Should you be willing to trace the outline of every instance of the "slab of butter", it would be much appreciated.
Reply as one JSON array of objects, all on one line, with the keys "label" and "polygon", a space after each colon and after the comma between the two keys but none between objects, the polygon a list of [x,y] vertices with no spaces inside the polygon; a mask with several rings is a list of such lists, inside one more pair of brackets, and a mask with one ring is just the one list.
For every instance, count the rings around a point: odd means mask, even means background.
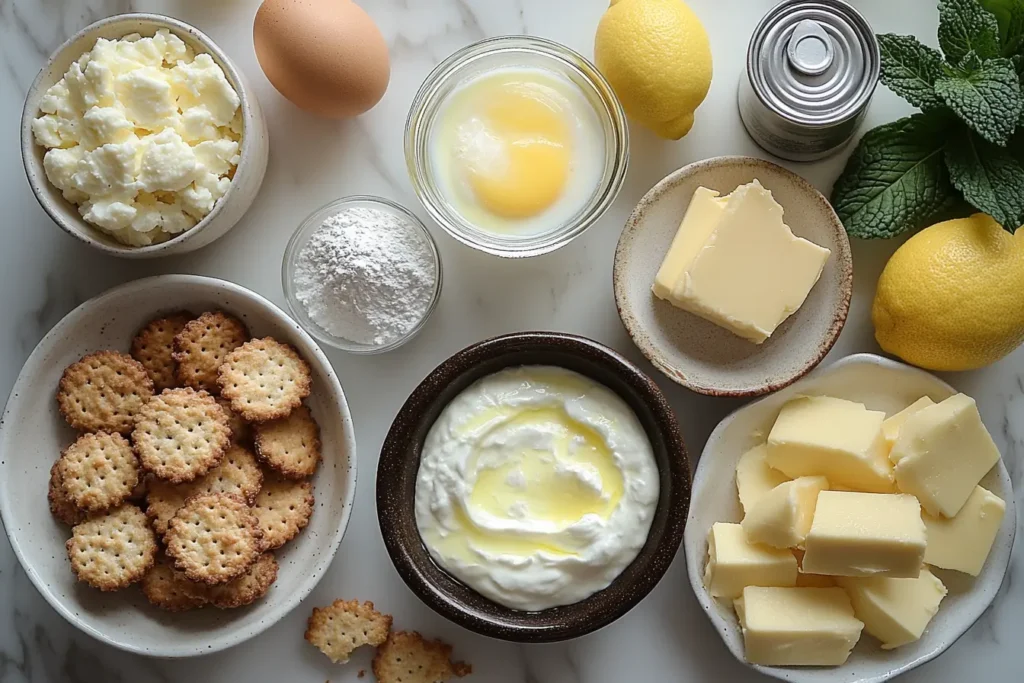
[{"label": "slab of butter", "polygon": [[844,664],[858,641],[864,624],[856,618],[849,598],[842,588],[767,588],[750,586],[744,589],[742,596],[733,602],[743,633],[746,659],[749,663],[771,666],[832,666]]},{"label": "slab of butter", "polygon": [[812,524],[806,538],[802,569],[808,573],[838,576],[886,576],[898,578],[916,578],[920,572],[926,548],[926,536],[919,503],[913,496],[905,494],[880,494],[823,490],[818,496]]},{"label": "slab of butter", "polygon": [[981,486],[977,486],[956,516],[950,519],[923,513],[923,520],[926,528],[927,546],[924,559],[926,563],[940,568],[954,570],[976,576],[981,572],[1000,528],[1005,512],[1005,501]]},{"label": "slab of butter", "polygon": [[1000,459],[999,451],[981,420],[975,400],[963,394],[957,394],[935,405],[926,407],[909,416],[902,426],[890,453],[890,459],[896,463],[895,472],[896,483],[900,491],[916,496],[925,510],[933,516],[953,517],[958,513],[981,480]]},{"label": "slab of butter", "polygon": [[744,518],[741,525],[751,542],[764,544],[779,548],[790,548],[802,546],[811,526],[818,494],[828,488],[829,482],[825,477],[802,477],[782,483],[764,495]]},{"label": "slab of butter", "polygon": [[781,323],[799,308],[820,276],[831,251],[795,235],[783,221],[783,209],[758,181],[737,187],[728,197],[719,197],[716,191],[701,187],[697,189],[651,288],[655,295],[682,309],[699,316],[757,344],[763,343]]},{"label": "slab of butter", "polygon": [[790,477],[825,476],[832,485],[861,491],[885,493],[894,491],[892,463],[887,459],[881,426],[885,416],[882,412],[869,410],[862,404],[825,396],[804,396],[791,400],[784,405],[768,437],[767,463]]},{"label": "slab of butter", "polygon": [[715,523],[708,534],[708,562],[705,569],[704,582],[712,596],[731,599],[738,597],[746,586],[795,586],[797,572],[796,557],[788,550],[781,550],[763,545],[750,543],[740,524]]},{"label": "slab of butter", "polygon": [[916,401],[911,405],[888,418],[882,424],[882,428],[883,436],[887,444],[890,449],[895,442],[902,426],[910,416],[924,408],[935,404],[930,397],[924,396]]},{"label": "slab of butter", "polygon": [[739,500],[746,515],[763,496],[780,484],[790,479],[784,474],[770,467],[767,463],[767,444],[761,444],[749,450],[742,455],[737,465],[736,472],[736,483]]},{"label": "slab of butter", "polygon": [[856,617],[864,622],[866,631],[882,642],[882,649],[892,649],[918,640],[938,610],[940,602],[948,594],[945,585],[927,569],[923,568],[918,578],[856,577],[837,577],[836,581],[849,595]]}]

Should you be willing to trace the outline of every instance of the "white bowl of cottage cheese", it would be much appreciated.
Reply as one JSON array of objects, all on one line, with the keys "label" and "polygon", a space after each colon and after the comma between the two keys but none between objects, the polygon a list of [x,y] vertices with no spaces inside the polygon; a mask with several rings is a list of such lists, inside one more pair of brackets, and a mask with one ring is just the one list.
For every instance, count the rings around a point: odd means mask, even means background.
[{"label": "white bowl of cottage cheese", "polygon": [[42,69],[29,90],[22,116],[22,154],[28,180],[42,208],[62,229],[90,246],[119,257],[146,258],[186,253],[209,244],[232,228],[250,207],[264,178],[269,148],[266,123],[255,96],[239,70],[210,38],[184,22],[156,14],[125,14],[104,19],[85,28],[62,45]]}]

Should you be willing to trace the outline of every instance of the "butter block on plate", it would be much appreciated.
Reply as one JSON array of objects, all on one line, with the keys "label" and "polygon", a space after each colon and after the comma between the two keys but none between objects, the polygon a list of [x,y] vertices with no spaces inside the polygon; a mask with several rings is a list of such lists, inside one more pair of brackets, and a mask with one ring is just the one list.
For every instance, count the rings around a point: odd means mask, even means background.
[{"label": "butter block on plate", "polygon": [[751,542],[764,544],[779,548],[791,548],[802,546],[811,526],[818,494],[828,488],[829,482],[825,477],[802,477],[782,483],[763,496],[744,518],[741,525]]},{"label": "butter block on plate", "polygon": [[881,427],[885,417],[884,412],[868,410],[863,404],[825,396],[804,396],[793,399],[784,405],[769,434],[767,460],[770,466],[793,478],[805,476],[825,476],[832,485],[862,491],[884,493],[894,492],[893,467],[887,457]]},{"label": "butter block on plate", "polygon": [[974,399],[963,394],[957,394],[935,405],[923,408],[912,415],[905,421],[888,457],[896,464],[895,471],[896,484],[899,490],[916,496],[925,510],[934,516],[954,517],[969,498],[980,481],[1000,459],[999,451],[982,421]]},{"label": "butter block on plate", "polygon": [[852,649],[858,641],[864,624],[856,618],[849,598],[842,588],[768,588],[751,586],[744,589],[742,596],[733,602],[742,629],[746,660],[751,663],[768,666],[837,666],[846,662]]},{"label": "butter block on plate", "polygon": [[929,397],[925,396],[916,401],[912,404],[888,418],[882,424],[882,428],[883,436],[890,450],[897,438],[900,430],[908,418],[922,409],[935,404]]},{"label": "butter block on plate", "polygon": [[917,578],[859,577],[837,577],[836,581],[849,595],[856,617],[864,623],[867,632],[882,642],[882,649],[892,649],[918,640],[938,610],[940,603],[947,593],[945,585],[925,567]]},{"label": "butter block on plate", "polygon": [[937,517],[924,513],[923,519],[926,530],[927,546],[924,559],[926,563],[940,568],[953,570],[976,576],[980,573],[986,561],[1002,523],[1006,507],[1002,499],[980,486],[976,487],[958,514],[952,518]]},{"label": "butter block on plate", "polygon": [[749,542],[740,524],[715,523],[708,534],[708,561],[705,568],[704,583],[713,597],[733,599],[739,596],[745,587],[750,585],[791,587],[795,585],[797,573],[797,562],[792,552]]},{"label": "butter block on plate", "polygon": [[739,499],[745,514],[749,513],[755,504],[766,494],[780,484],[790,479],[781,472],[770,467],[767,463],[767,444],[761,444],[745,452],[741,457],[736,468],[736,483]]},{"label": "butter block on plate", "polygon": [[783,209],[758,181],[737,187],[728,197],[719,197],[718,192],[701,187],[697,189],[652,286],[654,295],[757,344],[763,343],[781,323],[799,308],[818,279],[831,252],[805,239],[796,237],[783,221]]},{"label": "butter block on plate", "polygon": [[822,491],[818,497],[811,527],[807,535],[802,566],[805,572],[837,576],[885,576],[899,578],[916,578],[920,573],[926,549],[926,536],[919,503],[913,496],[904,494],[878,494],[840,491]]}]

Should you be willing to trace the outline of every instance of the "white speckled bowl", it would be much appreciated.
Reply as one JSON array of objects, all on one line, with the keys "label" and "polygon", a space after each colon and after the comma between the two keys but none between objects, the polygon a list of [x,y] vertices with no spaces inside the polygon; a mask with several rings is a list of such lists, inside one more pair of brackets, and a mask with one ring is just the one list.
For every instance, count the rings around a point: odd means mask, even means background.
[{"label": "white speckled bowl", "polygon": [[[354,431],[345,395],[330,364],[314,341],[286,314],[264,298],[240,286],[221,280],[189,275],[164,275],[126,283],[86,302],[65,316],[40,342],[23,367],[0,419],[0,516],[17,557],[36,588],[61,615],[88,634],[121,649],[146,655],[176,657],[205,654],[233,646],[265,630],[294,608],[311,591],[328,568],[347,527],[355,494],[356,470]],[[314,479],[315,509],[309,525],[298,537],[276,552],[280,567],[278,579],[265,598],[246,608],[225,611],[210,607],[186,613],[171,614],[150,606],[137,587],[106,594],[75,581],[63,546],[71,531],[50,515],[46,494],[50,466],[76,435],[60,415],[55,399],[56,387],[64,368],[88,352],[111,348],[126,351],[136,330],[160,311],[186,309],[196,313],[219,307],[242,318],[256,337],[269,335],[292,344],[312,367],[313,391],[307,402],[320,425],[324,459]]]},{"label": "white speckled bowl", "polygon": [[[719,396],[756,396],[780,389],[810,371],[829,352],[845,324],[852,292],[852,258],[847,233],[825,197],[804,179],[776,164],[752,157],[723,156],[692,163],[668,175],[643,197],[626,223],[616,249],[613,276],[615,299],[621,320],[640,351],[670,379],[698,393]],[[704,186],[726,194],[757,178],[784,208],[784,220],[796,234],[832,251],[820,278],[799,310],[787,319],[764,344],[756,345],[652,295],[653,281],[697,187]]]},{"label": "white speckled bowl", "polygon": [[[707,533],[715,522],[740,522],[742,514],[735,488],[735,467],[742,453],[764,441],[783,403],[798,395],[826,395],[860,402],[891,415],[926,394],[937,402],[955,393],[955,389],[927,372],[871,354],[857,354],[837,361],[782,391],[737,410],[722,421],[708,439],[696,470],[684,541],[688,575],[696,597],[734,657],[745,663],[742,634],[731,604],[711,598],[702,581],[707,554]],[[864,633],[847,663],[839,667],[752,667],[764,674],[793,683],[881,683],[939,656],[972,626],[996,596],[1008,566],[1015,534],[1016,514],[1011,482],[1006,468],[1001,460],[980,483],[1007,502],[1005,517],[982,573],[975,578],[954,571],[933,570],[950,591],[920,641],[886,652],[872,636]]]},{"label": "white speckled bowl", "polygon": [[[28,181],[41,207],[64,231],[92,247],[111,255],[126,258],[150,258],[183,254],[205,246],[227,233],[242,218],[253,202],[263,181],[268,161],[269,143],[266,121],[254,91],[241,72],[221,49],[207,36],[191,25],[169,17],[155,14],[133,13],[111,16],[85,27],[57,49],[37,76],[29,90],[22,113],[21,134],[22,157]],[[123,245],[82,218],[77,207],[64,199],[60,191],[50,184],[43,169],[44,148],[35,144],[30,124],[39,113],[39,101],[50,87],[62,78],[71,64],[92,48],[98,38],[115,39],[134,33],[151,36],[162,27],[170,30],[198,53],[210,53],[240,97],[244,129],[239,162],[230,188],[206,217],[189,230],[163,243],[141,247]]]}]

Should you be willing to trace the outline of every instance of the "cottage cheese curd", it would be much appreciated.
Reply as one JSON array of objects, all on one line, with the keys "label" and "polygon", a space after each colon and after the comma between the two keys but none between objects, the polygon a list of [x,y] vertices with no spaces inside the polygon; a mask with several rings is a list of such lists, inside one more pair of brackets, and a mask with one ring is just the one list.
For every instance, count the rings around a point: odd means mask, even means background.
[{"label": "cottage cheese curd", "polygon": [[556,367],[528,366],[504,370],[481,379],[459,394],[442,412],[425,439],[415,493],[416,520],[420,535],[434,560],[452,575],[495,602],[516,609],[534,611],[577,602],[608,586],[634,560],[646,541],[659,495],[658,471],[651,446],[635,414],[618,395],[580,374]]},{"label": "cottage cheese curd", "polygon": [[238,95],[210,55],[194,53],[182,40],[165,29],[148,38],[136,34],[114,41],[99,38],[94,47],[70,66],[64,77],[47,91],[40,101],[41,115],[31,123],[36,143],[48,149],[42,161],[48,180],[76,205],[84,219],[126,245],[141,246],[162,242],[190,228],[209,213],[230,187],[232,174],[238,162],[243,129]]}]

